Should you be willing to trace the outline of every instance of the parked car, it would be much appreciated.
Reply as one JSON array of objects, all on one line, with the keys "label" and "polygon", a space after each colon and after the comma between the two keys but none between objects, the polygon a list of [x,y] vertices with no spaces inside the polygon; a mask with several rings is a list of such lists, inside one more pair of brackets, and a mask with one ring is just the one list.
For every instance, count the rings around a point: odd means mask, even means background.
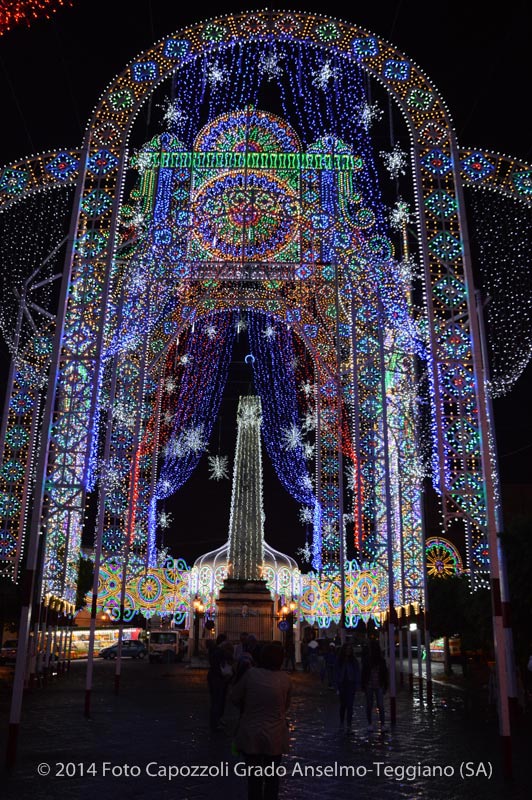
[{"label": "parked car", "polygon": [[16,659],[17,649],[17,639],[13,640],[6,640],[0,649],[0,664],[6,664],[15,663]]},{"label": "parked car", "polygon": [[[143,643],[137,640],[123,640],[122,645],[121,658],[130,657],[134,659],[146,657],[147,649]],[[99,652],[99,656],[105,659],[113,659],[117,658],[118,652],[118,642],[108,647],[104,648]]]}]

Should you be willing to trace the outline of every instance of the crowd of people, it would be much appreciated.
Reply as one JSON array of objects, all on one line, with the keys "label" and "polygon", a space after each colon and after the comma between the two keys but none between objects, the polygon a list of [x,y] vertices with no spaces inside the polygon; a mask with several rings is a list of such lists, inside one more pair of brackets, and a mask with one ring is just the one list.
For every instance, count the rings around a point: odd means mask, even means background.
[{"label": "crowd of people", "polygon": [[[292,693],[292,680],[289,673],[295,671],[295,646],[293,640],[286,641],[285,646],[276,641],[261,643],[252,634],[242,633],[237,644],[230,643],[222,632],[208,648],[209,667],[207,677],[210,695],[210,726],[213,731],[224,729],[231,735],[234,754],[242,756],[248,766],[248,800],[277,800],[280,780],[275,769],[289,748],[289,729],[287,717]],[[359,661],[352,642],[341,643],[339,638],[324,644],[311,635],[302,642],[302,670],[314,673],[337,694],[340,728],[348,733],[352,732],[354,703],[357,690],[364,693],[368,731],[373,729],[374,708],[378,714],[381,732],[385,731],[384,695],[387,688],[387,666],[377,640],[371,638],[364,646]]]}]

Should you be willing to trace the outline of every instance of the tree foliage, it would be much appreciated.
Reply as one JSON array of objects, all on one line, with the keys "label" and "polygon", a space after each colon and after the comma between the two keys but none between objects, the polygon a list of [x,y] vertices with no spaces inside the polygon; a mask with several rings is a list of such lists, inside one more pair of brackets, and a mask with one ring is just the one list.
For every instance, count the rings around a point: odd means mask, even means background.
[{"label": "tree foliage", "polygon": [[506,560],[509,585],[511,609],[511,620],[516,658],[522,668],[532,653],[532,517],[515,517],[501,536],[501,541]]},{"label": "tree foliage", "polygon": [[86,594],[92,589],[93,581],[93,562],[89,559],[84,558],[80,556],[79,560],[78,577],[76,596],[76,611],[84,607],[86,603]]},{"label": "tree foliage", "polygon": [[445,578],[428,578],[429,615],[430,633],[433,638],[460,636],[463,651],[468,651],[481,649],[487,652],[491,652],[493,639],[492,632],[491,603],[490,590],[480,589],[474,592],[470,590],[468,577],[464,574]]}]

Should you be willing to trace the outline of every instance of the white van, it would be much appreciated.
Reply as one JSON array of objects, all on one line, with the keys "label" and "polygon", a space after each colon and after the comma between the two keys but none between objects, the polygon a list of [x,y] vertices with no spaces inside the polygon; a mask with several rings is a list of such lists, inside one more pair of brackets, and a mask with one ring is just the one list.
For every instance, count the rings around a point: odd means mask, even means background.
[{"label": "white van", "polygon": [[161,661],[167,663],[175,662],[183,659],[186,648],[186,643],[180,631],[174,630],[153,630],[149,632],[148,647],[148,656],[150,662]]}]

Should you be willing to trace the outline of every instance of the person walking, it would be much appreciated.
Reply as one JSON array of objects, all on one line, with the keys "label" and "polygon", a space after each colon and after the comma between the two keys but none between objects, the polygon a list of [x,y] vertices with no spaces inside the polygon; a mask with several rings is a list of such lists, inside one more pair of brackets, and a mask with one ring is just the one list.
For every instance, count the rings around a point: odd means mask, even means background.
[{"label": "person walking", "polygon": [[233,675],[233,646],[224,634],[217,636],[216,645],[209,651],[209,668],[207,674],[207,679],[210,696],[210,727],[213,732],[221,729],[221,721],[224,713],[227,690],[230,681]]},{"label": "person walking", "polygon": [[381,732],[386,732],[385,723],[384,694],[387,690],[388,680],[388,672],[386,663],[377,640],[370,640],[368,648],[364,656],[362,666],[362,688],[366,695],[366,711],[368,727],[368,731],[373,731],[372,716],[373,704],[375,701],[379,716],[381,728]]},{"label": "person walking", "polygon": [[312,638],[308,643],[307,648],[308,646],[309,668],[310,672],[315,673],[319,672],[319,644],[316,638]]},{"label": "person walking", "polygon": [[249,668],[237,683],[232,686],[231,695],[232,702],[239,707],[241,713],[234,739],[234,747],[245,759],[248,772],[248,800],[277,800],[279,793],[279,777],[278,770],[282,756],[289,749],[289,734],[286,714],[290,705],[292,682],[288,674],[281,670],[284,654],[282,645],[277,642],[270,642],[262,647],[259,658],[259,666]]},{"label": "person walking", "polygon": [[358,661],[355,655],[353,645],[347,641],[340,649],[335,665],[335,682],[339,697],[339,701],[340,729],[343,729],[345,723],[348,734],[352,731],[352,723],[354,700],[356,691],[360,686],[360,669]]},{"label": "person walking", "polygon": [[334,642],[330,642],[324,657],[324,669],[322,677],[323,682],[327,677],[327,684],[329,689],[335,689],[335,670],[337,659],[337,649]]},{"label": "person walking", "polygon": [[285,645],[285,654],[284,669],[289,670],[295,672],[296,668],[295,657],[295,643],[292,636],[287,638]]},{"label": "person walking", "polygon": [[246,639],[244,647],[244,651],[250,654],[252,658],[255,665],[259,664],[258,663],[260,651],[260,645],[256,638],[254,634],[249,634]]}]

